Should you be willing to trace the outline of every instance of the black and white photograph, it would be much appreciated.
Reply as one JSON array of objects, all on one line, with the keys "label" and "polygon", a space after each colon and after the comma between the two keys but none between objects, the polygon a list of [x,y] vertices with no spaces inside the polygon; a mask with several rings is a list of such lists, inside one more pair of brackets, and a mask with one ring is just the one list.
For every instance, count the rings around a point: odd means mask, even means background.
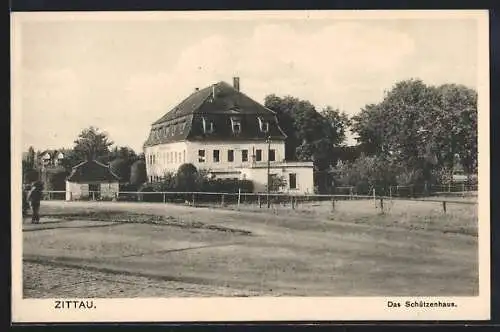
[{"label": "black and white photograph", "polygon": [[445,320],[488,319],[490,314],[489,123],[488,11],[359,11],[55,12],[11,13],[12,92],[12,276],[13,320],[20,322],[331,320]]}]

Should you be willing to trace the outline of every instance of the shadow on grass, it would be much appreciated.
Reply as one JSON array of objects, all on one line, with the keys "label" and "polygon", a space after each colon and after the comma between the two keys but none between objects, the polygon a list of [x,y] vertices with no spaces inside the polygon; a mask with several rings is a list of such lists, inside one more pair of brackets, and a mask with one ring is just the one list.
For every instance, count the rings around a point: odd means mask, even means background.
[{"label": "shadow on grass", "polygon": [[[187,222],[179,220],[171,216],[154,215],[135,213],[131,213],[120,211],[88,211],[90,212],[72,213],[48,214],[44,217],[57,218],[66,221],[82,220],[91,221],[111,222],[119,224],[151,224],[155,225],[177,227],[187,229],[203,229],[249,236],[253,233],[247,230],[227,227],[190,221]],[[94,226],[83,226],[80,228],[91,227],[96,227]],[[67,229],[71,227],[63,227]]]},{"label": "shadow on grass", "polygon": [[[116,223],[112,223],[101,225],[92,225],[72,226],[51,227],[39,227],[27,229],[23,229],[23,232],[29,232],[40,231],[58,229],[80,229],[95,228],[99,228],[117,226],[124,225],[127,223],[117,222]],[[57,222],[55,222],[50,223],[53,224]],[[43,223],[46,224],[50,224],[48,223]]]}]

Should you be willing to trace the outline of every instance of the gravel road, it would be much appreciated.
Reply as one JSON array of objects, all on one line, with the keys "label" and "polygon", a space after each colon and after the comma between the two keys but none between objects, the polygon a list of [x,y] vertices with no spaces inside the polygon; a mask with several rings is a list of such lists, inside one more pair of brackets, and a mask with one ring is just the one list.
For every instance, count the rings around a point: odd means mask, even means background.
[{"label": "gravel road", "polygon": [[188,296],[205,297],[222,296],[226,297],[235,296],[255,296],[260,294],[230,288],[163,280],[154,278],[106,272],[66,266],[58,266],[52,263],[38,263],[25,261],[23,265],[24,285],[24,298],[48,298],[67,297],[70,293],[72,297],[83,298],[124,298],[147,297],[184,297]]}]

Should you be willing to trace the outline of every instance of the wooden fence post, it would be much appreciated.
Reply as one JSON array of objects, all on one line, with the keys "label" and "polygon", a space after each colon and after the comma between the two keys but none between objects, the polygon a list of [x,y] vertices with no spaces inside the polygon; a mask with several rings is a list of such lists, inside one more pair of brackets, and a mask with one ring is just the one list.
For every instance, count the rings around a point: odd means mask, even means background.
[{"label": "wooden fence post", "polygon": [[446,214],[446,201],[443,201],[442,204],[444,214],[445,212]]},{"label": "wooden fence post", "polygon": [[290,198],[291,204],[291,208],[294,209],[295,209],[294,202],[294,196],[291,196]]},{"label": "wooden fence post", "polygon": [[259,194],[257,196],[258,201],[258,205],[260,209],[262,207],[261,198]]},{"label": "wooden fence post", "polygon": [[376,192],[374,187],[373,189],[373,197],[375,208],[376,206]]},{"label": "wooden fence post", "polygon": [[166,203],[166,195],[167,194],[163,193],[163,203]]},{"label": "wooden fence post", "polygon": [[241,198],[241,189],[238,190],[238,195],[237,208],[241,207],[240,206]]},{"label": "wooden fence post", "polygon": [[335,200],[332,196],[331,202],[332,210],[332,212],[335,211]]},{"label": "wooden fence post", "polygon": [[194,208],[195,204],[195,195],[193,192],[192,197],[192,205]]},{"label": "wooden fence post", "polygon": [[384,211],[384,208],[383,197],[380,198],[380,204],[381,212],[383,215]]},{"label": "wooden fence post", "polygon": [[221,199],[221,206],[224,206],[224,194],[222,194]]}]

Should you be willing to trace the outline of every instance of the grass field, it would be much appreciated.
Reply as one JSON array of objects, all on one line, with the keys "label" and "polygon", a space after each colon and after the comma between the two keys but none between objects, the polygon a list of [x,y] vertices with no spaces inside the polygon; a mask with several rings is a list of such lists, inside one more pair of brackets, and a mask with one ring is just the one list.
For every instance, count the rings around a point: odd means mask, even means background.
[{"label": "grass field", "polygon": [[295,210],[277,205],[271,209],[242,205],[237,211],[234,206],[226,208],[202,208],[158,203],[82,202],[43,201],[42,206],[42,224],[32,225],[26,219],[23,225],[23,277],[25,297],[79,297],[268,296],[394,296],[478,295],[477,205],[450,204],[445,215],[439,203],[399,201],[386,202],[383,215],[372,201],[338,201],[333,212],[330,202],[300,204]]}]

